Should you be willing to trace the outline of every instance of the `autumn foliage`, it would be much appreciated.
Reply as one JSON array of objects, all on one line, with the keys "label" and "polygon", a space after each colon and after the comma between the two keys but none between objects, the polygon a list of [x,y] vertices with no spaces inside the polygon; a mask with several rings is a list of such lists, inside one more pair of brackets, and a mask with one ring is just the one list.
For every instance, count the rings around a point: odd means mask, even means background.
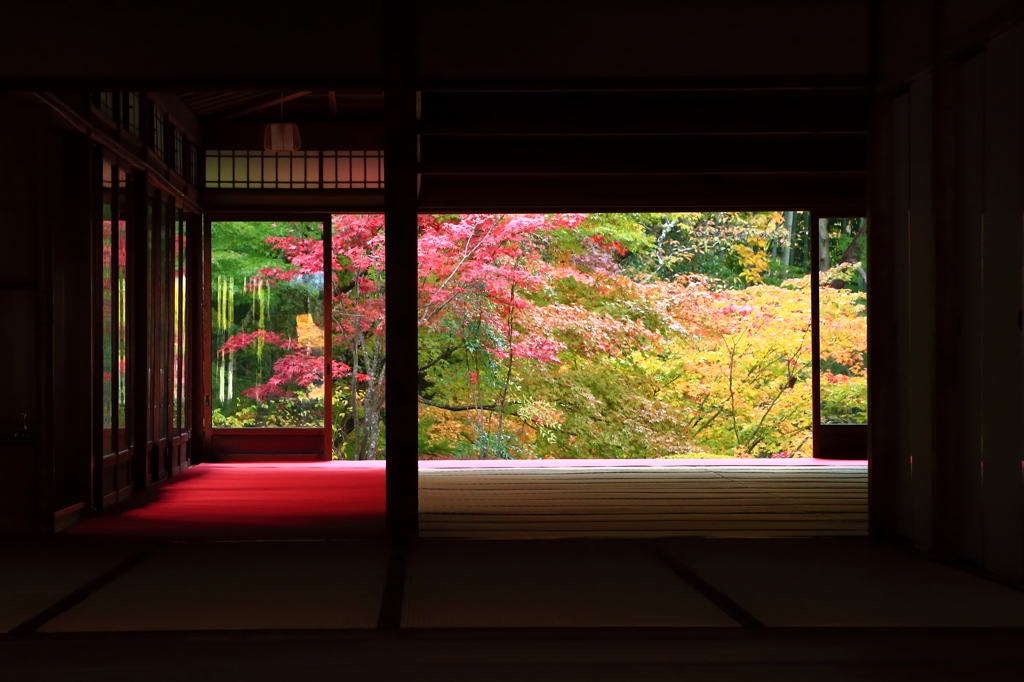
[{"label": "autumn foliage", "polygon": [[[657,221],[627,216],[471,214],[421,217],[419,243],[420,455],[435,457],[789,457],[810,455],[811,383],[810,277],[793,267],[776,268],[787,233],[781,214],[659,215]],[[373,458],[384,452],[386,338],[384,299],[386,275],[382,216],[334,216],[331,246],[335,265],[331,275],[336,457]],[[822,286],[823,411],[836,420],[862,420],[866,393],[864,299],[856,287]],[[292,333],[239,327],[219,345],[220,354],[254,352],[257,344],[273,349],[272,371],[243,389],[240,399],[266,405],[273,401],[316,400],[315,388],[323,384],[322,315],[296,316]],[[245,286],[270,289],[323,276],[323,245],[317,234],[265,237],[279,264],[259,269]],[[851,277],[850,265],[832,275]]]}]

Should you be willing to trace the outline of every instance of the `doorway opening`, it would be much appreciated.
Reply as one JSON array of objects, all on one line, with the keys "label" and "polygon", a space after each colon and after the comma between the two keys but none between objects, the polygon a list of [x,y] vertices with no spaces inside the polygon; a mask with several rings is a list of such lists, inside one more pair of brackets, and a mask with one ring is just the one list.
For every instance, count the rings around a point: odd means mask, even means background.
[{"label": "doorway opening", "polygon": [[211,227],[210,356],[211,404],[208,408],[212,461],[318,461],[383,459],[385,450],[383,422],[385,353],[383,216],[379,214],[326,216],[321,221],[213,222]]},{"label": "doorway opening", "polygon": [[596,214],[421,216],[419,253],[420,525],[427,535],[507,537],[608,533],[741,532],[859,534],[866,532],[866,448],[849,441],[860,434],[866,414],[866,285],[863,260],[866,227],[863,220],[820,217],[804,210],[755,213]]}]

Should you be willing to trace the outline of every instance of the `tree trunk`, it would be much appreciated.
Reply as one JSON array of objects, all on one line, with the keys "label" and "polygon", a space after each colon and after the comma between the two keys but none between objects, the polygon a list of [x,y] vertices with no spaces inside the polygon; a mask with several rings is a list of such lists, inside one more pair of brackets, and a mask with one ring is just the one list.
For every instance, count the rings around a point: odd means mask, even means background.
[{"label": "tree trunk", "polygon": [[784,221],[787,229],[788,237],[783,249],[782,264],[788,275],[788,270],[792,264],[793,246],[795,226],[795,212],[788,211],[784,213]]},{"label": "tree trunk", "polygon": [[840,259],[840,263],[854,263],[862,261],[863,255],[862,250],[861,237],[866,229],[866,219],[862,218],[858,220],[859,224],[858,229],[849,245],[844,251]]},{"label": "tree trunk", "polygon": [[364,400],[364,423],[367,432],[365,438],[367,445],[365,459],[371,460],[376,458],[379,445],[380,427],[381,423],[380,414],[384,395],[383,386],[374,381]]},{"label": "tree trunk", "polygon": [[818,272],[824,272],[830,268],[829,247],[828,219],[819,219],[818,224]]},{"label": "tree trunk", "polygon": [[[358,381],[357,377],[359,360],[359,331],[361,323],[358,313],[354,316],[353,329],[352,354],[352,362],[350,372],[350,389],[351,393],[350,404],[352,414],[353,460],[359,460],[364,459],[360,427],[358,396]],[[353,310],[358,312],[359,298],[359,277],[360,273],[357,271],[352,274],[355,285],[353,291]]]}]

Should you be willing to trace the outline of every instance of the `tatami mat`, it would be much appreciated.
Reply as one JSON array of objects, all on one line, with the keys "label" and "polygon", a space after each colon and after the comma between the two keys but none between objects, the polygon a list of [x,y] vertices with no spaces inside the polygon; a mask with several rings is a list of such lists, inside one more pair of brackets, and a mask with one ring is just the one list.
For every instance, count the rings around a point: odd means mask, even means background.
[{"label": "tatami mat", "polygon": [[85,632],[114,631],[369,628],[376,627],[389,556],[386,543],[373,541],[288,541],[280,542],[174,544],[156,551],[139,565],[41,628],[40,632]]},{"label": "tatami mat", "polygon": [[408,560],[402,626],[412,628],[483,627],[572,627],[737,626],[735,622],[687,584],[656,557],[631,543],[610,541],[573,541],[556,543],[528,541],[496,542],[463,542],[438,540],[417,542]]},{"label": "tatami mat", "polygon": [[87,543],[5,540],[0,552],[0,632],[7,632],[66,597],[74,591],[112,569],[140,550],[140,546],[124,543]]},{"label": "tatami mat", "polygon": [[725,467],[602,467],[542,469],[425,469],[420,471],[420,524],[423,537],[514,538],[593,537],[642,537],[688,535],[719,537],[764,537],[822,535],[864,535],[867,527],[867,471],[865,466],[733,466]]},{"label": "tatami mat", "polygon": [[830,538],[743,540],[688,538],[658,541],[659,545],[768,626],[889,626],[1024,627],[1024,594],[977,576],[914,556],[906,551],[873,543],[863,538]]}]

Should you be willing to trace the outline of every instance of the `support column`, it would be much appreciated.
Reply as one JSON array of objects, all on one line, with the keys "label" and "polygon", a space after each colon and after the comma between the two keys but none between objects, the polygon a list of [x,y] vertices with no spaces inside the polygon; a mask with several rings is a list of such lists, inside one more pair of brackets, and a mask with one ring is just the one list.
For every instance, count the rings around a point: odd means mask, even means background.
[{"label": "support column", "polygon": [[198,398],[201,402],[199,409],[200,419],[199,432],[202,444],[200,461],[210,461],[212,449],[212,396],[213,392],[212,375],[213,350],[212,349],[213,323],[212,312],[212,223],[205,214],[202,218],[202,300],[201,331],[197,331],[200,341],[201,355],[198,386],[201,386]]},{"label": "support column", "polygon": [[387,363],[386,380],[387,525],[389,536],[396,540],[412,540],[418,532],[417,401],[417,306],[418,286],[417,263],[417,94],[415,88],[415,2],[390,0],[385,4],[385,58],[386,75],[385,102],[387,133],[385,157],[385,238],[387,273],[386,302]]},{"label": "support column", "polygon": [[892,129],[892,100],[887,97],[878,97],[872,107],[872,144],[869,161],[869,185],[867,245],[868,292],[870,311],[868,318],[868,421],[869,533],[875,538],[891,538],[897,534],[897,508],[899,468],[898,435],[898,392],[897,319],[894,244]]},{"label": "support column", "polygon": [[935,349],[936,310],[935,291],[936,264],[933,204],[933,99],[934,75],[927,75],[914,82],[909,90],[909,176],[907,258],[909,352],[906,357],[905,370],[909,370],[909,394],[905,414],[905,425],[909,440],[911,487],[912,539],[915,547],[929,552],[934,548],[933,504],[935,467],[934,441]]},{"label": "support column", "polygon": [[958,460],[963,454],[960,448],[960,422],[963,411],[963,387],[961,374],[951,368],[960,368],[964,359],[962,355],[961,314],[958,290],[963,284],[948,274],[958,271],[961,265],[957,184],[958,82],[957,63],[942,58],[942,43],[944,20],[941,2],[934,8],[932,118],[932,203],[934,266],[933,276],[934,302],[932,425],[931,519],[932,531],[932,550],[935,556],[949,560],[957,556],[959,541],[959,519]]},{"label": "support column", "polygon": [[989,43],[986,55],[985,92],[984,202],[982,298],[979,304],[983,318],[982,419],[983,466],[982,487],[984,510],[984,568],[1020,583],[1024,580],[1024,490],[1021,479],[1024,432],[1020,423],[1024,410],[1022,343],[1022,271],[1024,264],[1024,128],[1024,25]]},{"label": "support column", "polygon": [[[322,225],[323,255],[323,284],[324,376],[324,436],[322,460],[332,461],[333,457],[333,288],[333,239],[332,216],[328,215],[323,218]],[[356,366],[353,362],[352,373],[356,373]]]},{"label": "support column", "polygon": [[[890,97],[874,94],[871,108],[868,168],[867,247],[868,294],[870,310],[868,318],[868,472],[869,534],[876,538],[891,538],[897,536],[897,507],[899,470],[897,398],[899,384],[898,379],[896,280],[894,193],[893,140],[893,103]],[[879,84],[881,57],[881,6],[874,0],[870,5],[870,67],[872,84],[876,89]]]},{"label": "support column", "polygon": [[188,218],[186,241],[186,290],[185,313],[187,318],[188,344],[186,351],[188,376],[187,380],[185,424],[189,434],[188,452],[190,466],[202,462],[203,448],[206,385],[208,372],[206,362],[204,335],[208,328],[207,315],[207,303],[209,282],[205,272],[205,257],[204,220],[202,214],[192,212]]},{"label": "support column", "polygon": [[128,227],[128,321],[130,350],[128,376],[129,414],[127,418],[130,424],[129,441],[132,448],[132,481],[136,491],[146,489],[150,480],[150,464],[147,429],[150,417],[149,319],[150,315],[150,234],[148,181],[145,170],[132,173],[129,181],[130,203],[130,217]]},{"label": "support column", "polygon": [[[807,228],[808,250],[814,249],[815,257],[807,259],[811,265],[810,280],[811,335],[812,409],[812,456],[816,458],[821,457],[821,388],[820,381],[821,377],[820,308],[820,275],[822,262],[821,255],[821,233],[824,229],[827,236],[827,219],[818,217],[817,212],[807,212]],[[827,261],[828,250],[826,242],[825,252]]]}]

